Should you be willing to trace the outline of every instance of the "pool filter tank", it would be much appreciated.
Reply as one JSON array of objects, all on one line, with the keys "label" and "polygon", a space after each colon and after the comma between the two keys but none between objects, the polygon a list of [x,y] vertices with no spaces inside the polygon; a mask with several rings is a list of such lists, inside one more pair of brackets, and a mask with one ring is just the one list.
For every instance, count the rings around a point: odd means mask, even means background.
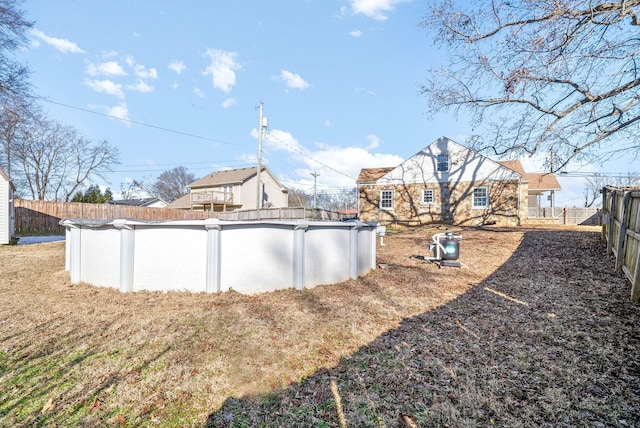
[{"label": "pool filter tank", "polygon": [[445,238],[440,241],[444,251],[443,250],[440,258],[443,260],[457,260],[459,257],[459,243],[451,232],[445,232]]},{"label": "pool filter tank", "polygon": [[461,263],[458,261],[459,255],[459,239],[463,237],[461,235],[457,235],[447,230],[445,233],[439,233],[432,236],[432,244],[426,248],[433,252],[433,257],[424,257],[424,260],[430,261],[436,263],[441,267],[443,266],[452,267],[461,267]]}]

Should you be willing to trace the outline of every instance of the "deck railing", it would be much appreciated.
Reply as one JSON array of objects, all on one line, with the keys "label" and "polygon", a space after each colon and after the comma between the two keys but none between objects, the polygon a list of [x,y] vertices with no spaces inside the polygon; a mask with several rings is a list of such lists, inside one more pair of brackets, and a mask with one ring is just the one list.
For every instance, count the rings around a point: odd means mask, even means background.
[{"label": "deck railing", "polygon": [[233,204],[233,192],[215,191],[198,191],[196,192],[191,192],[191,205],[214,204]]}]

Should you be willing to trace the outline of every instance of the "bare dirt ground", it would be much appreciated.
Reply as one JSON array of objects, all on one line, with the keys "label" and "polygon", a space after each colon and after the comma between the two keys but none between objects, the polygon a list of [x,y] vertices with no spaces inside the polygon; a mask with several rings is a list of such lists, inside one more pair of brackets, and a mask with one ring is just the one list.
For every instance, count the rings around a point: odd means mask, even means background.
[{"label": "bare dirt ground", "polygon": [[441,268],[410,257],[423,254],[432,234],[443,229],[428,227],[388,231],[384,246],[378,248],[378,262],[387,265],[360,279],[298,292],[291,290],[248,296],[235,294],[141,293],[121,294],[115,290],[70,284],[64,268],[64,244],[52,243],[0,248],[0,426],[165,426],[300,427],[561,426],[640,427],[640,306],[629,302],[630,285],[606,256],[597,229],[464,229],[461,244],[462,268]]}]

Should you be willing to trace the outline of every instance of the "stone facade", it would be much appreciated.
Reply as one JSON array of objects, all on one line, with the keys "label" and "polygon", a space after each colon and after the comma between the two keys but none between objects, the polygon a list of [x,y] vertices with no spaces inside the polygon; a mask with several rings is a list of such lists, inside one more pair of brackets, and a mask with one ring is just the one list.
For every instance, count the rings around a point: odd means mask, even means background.
[{"label": "stone facade", "polygon": [[[363,184],[359,188],[359,212],[361,221],[376,221],[382,224],[399,224],[418,225],[432,223],[442,223],[473,226],[488,224],[508,225],[512,226],[521,224],[526,218],[527,208],[527,184],[516,180],[507,181],[453,182],[388,185]],[[473,208],[474,188],[487,188],[488,206],[484,208]],[[392,209],[381,208],[380,199],[383,190],[393,190]],[[427,203],[423,202],[423,191],[427,189],[431,190],[432,202]]]}]

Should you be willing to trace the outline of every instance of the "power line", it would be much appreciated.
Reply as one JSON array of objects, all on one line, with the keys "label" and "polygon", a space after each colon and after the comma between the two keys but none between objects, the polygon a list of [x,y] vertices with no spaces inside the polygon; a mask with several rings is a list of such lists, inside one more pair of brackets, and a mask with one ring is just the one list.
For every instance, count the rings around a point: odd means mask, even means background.
[{"label": "power line", "polygon": [[[108,118],[120,121],[176,134],[206,141],[244,148],[245,146],[240,144],[232,143],[191,133],[185,132],[147,123],[124,118],[79,107],[55,101],[39,96],[38,99],[48,103]],[[357,179],[348,174],[319,161],[303,151],[291,145],[279,138],[269,135],[268,138],[273,138],[281,143],[293,151],[300,154],[304,157],[338,174],[355,181]],[[133,170],[114,170],[114,172],[155,172],[160,170],[155,169]],[[193,168],[196,169],[205,169],[203,168]],[[173,165],[171,164],[163,164],[166,165]]]},{"label": "power line", "polygon": [[[273,138],[292,150],[303,155],[303,156],[332,171],[351,179],[355,181],[356,178],[349,175],[348,174],[338,170],[315,159],[308,154],[290,145],[283,140],[274,136]],[[273,137],[269,134],[267,139],[271,139]]]},{"label": "power line", "polygon": [[226,142],[224,141],[189,133],[155,125],[116,116],[91,110],[58,102],[41,97],[36,97],[39,99],[46,102],[57,105],[93,114],[129,123],[147,127],[184,136],[222,144],[240,147],[245,147],[239,144]]}]

